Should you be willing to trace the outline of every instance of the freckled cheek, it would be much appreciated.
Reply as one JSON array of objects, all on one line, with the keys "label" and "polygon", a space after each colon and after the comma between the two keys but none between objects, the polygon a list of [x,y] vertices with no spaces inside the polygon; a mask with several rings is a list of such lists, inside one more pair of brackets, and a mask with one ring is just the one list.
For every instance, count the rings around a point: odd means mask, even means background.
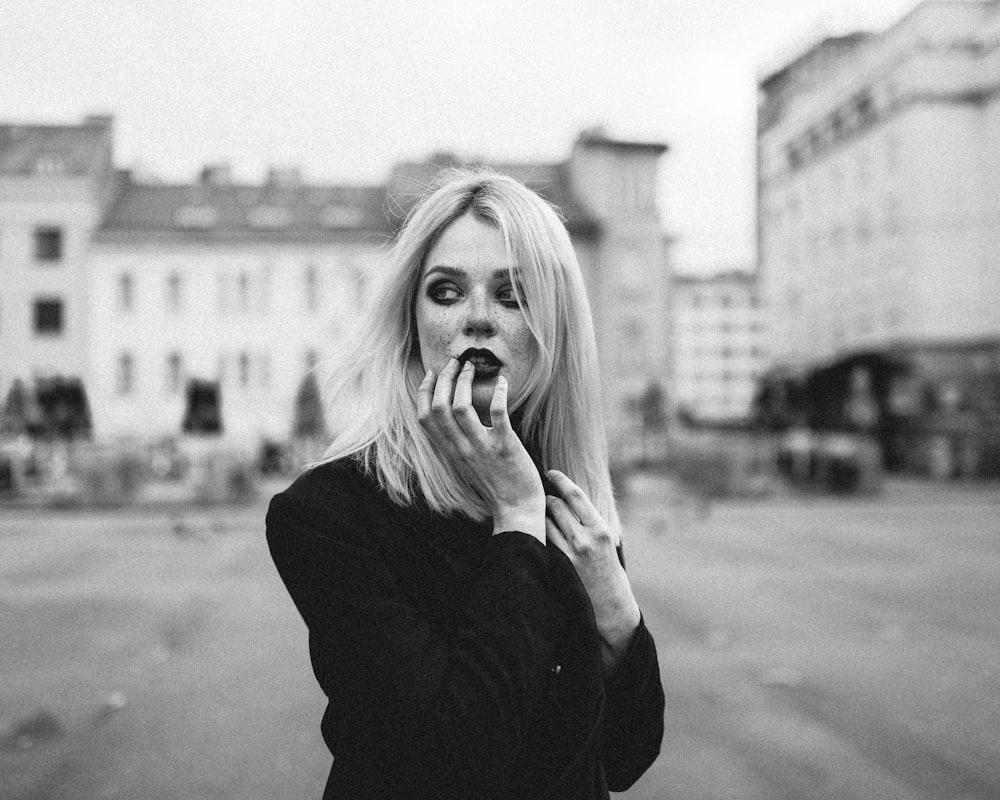
[{"label": "freckled cheek", "polygon": [[417,330],[423,368],[439,371],[443,368],[452,354],[451,347],[456,331],[455,323],[443,309],[430,309],[417,312]]},{"label": "freckled cheek", "polygon": [[509,359],[512,363],[517,365],[518,372],[526,374],[530,369],[537,355],[537,344],[527,325],[519,325],[516,329],[511,331],[507,338]]}]

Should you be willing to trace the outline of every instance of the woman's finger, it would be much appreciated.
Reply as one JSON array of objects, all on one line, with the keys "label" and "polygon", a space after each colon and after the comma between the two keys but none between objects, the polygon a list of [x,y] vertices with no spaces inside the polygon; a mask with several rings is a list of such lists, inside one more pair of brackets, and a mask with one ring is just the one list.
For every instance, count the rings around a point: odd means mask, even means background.
[{"label": "woman's finger", "polygon": [[466,435],[471,438],[479,434],[482,427],[472,402],[472,387],[475,370],[474,365],[470,362],[466,362],[461,369],[456,380],[452,407],[455,419]]},{"label": "woman's finger", "polygon": [[506,433],[512,431],[507,405],[508,397],[508,383],[505,375],[499,375],[496,379],[490,406],[490,417],[493,428],[499,433]]},{"label": "woman's finger", "polygon": [[583,490],[568,478],[564,473],[554,469],[547,472],[548,477],[560,492],[562,498],[583,525],[588,526],[603,525],[603,519]]},{"label": "woman's finger", "polygon": [[432,370],[428,370],[425,375],[418,389],[417,396],[417,416],[421,424],[425,425],[430,421],[432,396],[435,383],[435,374]]},{"label": "woman's finger", "polygon": [[572,558],[572,553],[570,545],[556,523],[550,517],[546,516],[545,521],[546,535],[548,540],[565,553],[568,557]]},{"label": "woman's finger", "polygon": [[453,415],[452,406],[455,384],[455,377],[459,368],[459,361],[453,357],[441,371],[436,382],[431,403],[431,420],[441,434],[448,438],[456,445],[464,436]]},{"label": "woman's finger", "polygon": [[567,504],[559,498],[546,494],[546,505],[548,515],[558,527],[562,535],[567,542],[574,542],[578,536],[578,529],[582,524]]}]

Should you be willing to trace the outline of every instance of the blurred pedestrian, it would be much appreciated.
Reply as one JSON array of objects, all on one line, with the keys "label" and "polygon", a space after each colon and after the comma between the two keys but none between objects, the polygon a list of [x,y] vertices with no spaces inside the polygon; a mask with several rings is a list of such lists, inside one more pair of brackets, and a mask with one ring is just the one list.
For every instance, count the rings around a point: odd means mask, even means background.
[{"label": "blurred pedestrian", "polygon": [[620,525],[612,492],[600,408],[595,339],[582,276],[565,227],[545,201],[509,177],[482,170],[453,171],[412,211],[392,250],[385,287],[374,299],[356,345],[340,366],[340,384],[362,396],[361,414],[337,435],[325,457],[271,501],[266,530],[275,564],[309,629],[312,666],[329,702],[321,728],[333,758],[325,798],[589,799],[628,788],[655,760],[663,733],[663,697],[654,642],[644,624],[620,557]]}]

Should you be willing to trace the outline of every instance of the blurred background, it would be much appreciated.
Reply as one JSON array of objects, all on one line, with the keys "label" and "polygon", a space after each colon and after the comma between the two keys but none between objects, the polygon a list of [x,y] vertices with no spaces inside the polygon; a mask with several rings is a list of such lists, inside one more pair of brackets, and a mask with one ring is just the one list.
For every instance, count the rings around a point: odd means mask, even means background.
[{"label": "blurred background", "polygon": [[319,797],[329,761],[317,729],[324,704],[309,670],[305,630],[270,565],[262,537],[266,502],[329,443],[347,411],[323,405],[326,370],[374,291],[385,249],[409,208],[443,166],[488,164],[523,181],[562,209],[588,284],[602,362],[602,394],[634,585],[661,651],[668,731],[660,761],[626,796],[637,798],[995,798],[1000,796],[1000,117],[1000,4],[997,0],[680,2],[649,0],[470,3],[196,4],[143,8],[127,3],[6,0],[0,32],[0,615],[0,795],[13,798]]}]

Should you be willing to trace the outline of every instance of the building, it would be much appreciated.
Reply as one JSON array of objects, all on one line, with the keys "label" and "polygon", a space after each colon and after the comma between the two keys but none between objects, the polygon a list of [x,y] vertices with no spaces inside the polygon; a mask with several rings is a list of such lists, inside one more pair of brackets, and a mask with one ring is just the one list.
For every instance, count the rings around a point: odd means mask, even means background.
[{"label": "building", "polygon": [[672,381],[672,407],[675,413],[705,423],[735,422],[749,419],[758,382],[768,366],[767,339],[755,275],[751,272],[733,270],[705,276],[677,275],[672,282],[671,305],[673,356]]},{"label": "building", "polygon": [[[762,297],[767,307],[776,380],[798,382],[810,399],[808,409],[768,411],[777,419],[805,419],[818,428],[848,425],[850,386],[869,386],[878,405],[869,427],[879,436],[887,465],[940,475],[1000,474],[1000,146],[1000,1],[933,0],[921,3],[888,30],[827,38],[760,82],[758,118],[758,252]],[[823,375],[837,377],[835,388],[813,391]],[[796,395],[780,389],[766,393],[772,399]]]},{"label": "building", "polygon": [[27,380],[38,375],[87,373],[88,366],[88,342],[91,336],[88,267],[92,238],[114,189],[115,174],[112,165],[112,129],[109,117],[90,116],[78,126],[0,125],[0,386],[4,392],[15,378]]},{"label": "building", "polygon": [[[191,184],[171,185],[141,181],[112,165],[112,119],[95,116],[80,125],[0,127],[0,397],[17,377],[26,381],[59,374],[84,378],[98,438],[167,436],[180,433],[189,379],[218,383],[225,433],[244,440],[288,438],[292,423],[295,395],[304,376],[346,337],[377,280],[380,259],[406,211],[440,169],[456,159],[438,155],[427,162],[397,164],[383,185],[329,186],[309,183],[295,170],[273,170],[261,185],[235,184],[226,165],[208,166]],[[656,203],[658,160],[667,148],[662,144],[619,141],[593,130],[580,136],[565,162],[492,165],[528,184],[561,209],[579,255],[593,306],[604,376],[602,390],[612,440],[633,426],[634,397],[651,381],[663,381],[667,368],[667,245]]]},{"label": "building", "polygon": [[778,364],[804,368],[862,350],[984,347],[995,352],[1000,343],[1000,86],[1000,4],[996,2],[945,2],[923,2],[887,31],[828,38],[761,81],[757,141],[759,259],[762,294],[771,318],[772,354]]}]

